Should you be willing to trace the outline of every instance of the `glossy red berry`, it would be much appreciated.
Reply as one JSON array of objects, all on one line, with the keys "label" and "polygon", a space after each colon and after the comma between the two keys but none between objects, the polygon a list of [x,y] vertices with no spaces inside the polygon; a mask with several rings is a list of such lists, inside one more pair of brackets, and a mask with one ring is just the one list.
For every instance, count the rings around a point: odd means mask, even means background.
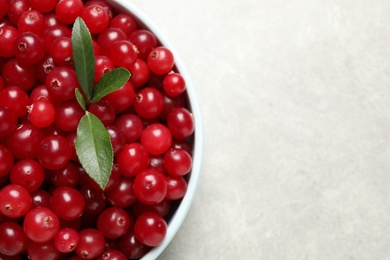
[{"label": "glossy red berry", "polygon": [[192,159],[189,153],[182,149],[171,149],[165,153],[163,162],[165,170],[170,174],[174,176],[183,176],[189,172],[192,166]]},{"label": "glossy red berry", "polygon": [[30,193],[32,198],[32,204],[31,209],[34,208],[41,206],[42,207],[50,208],[50,201],[51,195],[46,191],[42,189],[39,189]]},{"label": "glossy red berry", "polygon": [[153,33],[148,30],[142,29],[140,29],[133,32],[130,37],[130,41],[135,45],[136,45],[139,52],[138,57],[144,60],[146,60],[149,54],[157,45],[157,40]]},{"label": "glossy red berry", "polygon": [[65,167],[55,170],[51,171],[48,173],[49,179],[50,179],[52,184],[56,187],[66,186],[69,187],[74,187],[78,184],[80,171],[79,173],[79,168],[75,163],[69,162],[64,166]]},{"label": "glossy red berry", "polygon": [[178,108],[173,108],[169,113],[167,117],[167,125],[174,138],[181,140],[191,137],[194,132],[194,120],[193,116],[186,108],[182,107],[176,107]]},{"label": "glossy red berry", "polygon": [[44,138],[41,142],[39,148],[38,155],[38,159],[42,166],[50,170],[56,170],[61,168],[65,166],[69,161],[71,157],[72,153],[71,145],[68,140],[64,137],[60,135],[49,135]]},{"label": "glossy red berry", "polygon": [[67,253],[71,252],[75,249],[78,244],[79,240],[79,235],[77,231],[71,228],[64,228],[59,231],[54,238],[54,245],[58,251],[62,252],[63,253]]},{"label": "glossy red berry", "polygon": [[10,149],[6,146],[2,144],[0,144],[0,177],[3,177],[8,175],[8,174],[11,170],[14,164],[14,158],[12,153]]},{"label": "glossy red berry", "polygon": [[103,252],[97,260],[127,260],[127,257],[121,252],[117,250],[113,249],[108,249]]},{"label": "glossy red berry", "polygon": [[6,257],[2,257],[1,254],[7,256],[16,256],[24,252],[27,247],[28,241],[24,233],[23,228],[19,224],[15,222],[10,221],[0,224],[0,259],[9,259]]},{"label": "glossy red berry", "polygon": [[137,115],[133,114],[122,114],[115,120],[114,125],[122,132],[124,139],[126,143],[130,143],[134,142],[138,140],[141,134],[143,129],[143,125],[141,120]]},{"label": "glossy red berry", "polygon": [[85,202],[84,213],[85,214],[96,215],[101,213],[106,207],[107,201],[106,196],[103,192],[93,188],[89,185],[84,185],[80,190],[80,192],[83,197]]},{"label": "glossy red berry", "polygon": [[27,237],[31,240],[40,243],[46,242],[54,238],[60,228],[60,222],[58,218],[54,212],[48,208],[44,207],[36,207],[28,212],[24,219],[23,225],[24,231]]},{"label": "glossy red berry", "polygon": [[184,79],[182,75],[178,73],[169,73],[164,77],[163,84],[163,88],[165,92],[168,95],[174,97],[181,95],[186,89],[186,84]]},{"label": "glossy red berry", "polygon": [[37,79],[34,66],[20,63],[16,58],[14,58],[7,61],[4,65],[2,72],[2,76],[4,80],[5,86],[17,86],[26,91],[31,89],[35,86]]},{"label": "glossy red berry", "polygon": [[50,101],[46,99],[40,99],[35,101],[34,101],[29,109],[29,118],[31,123],[36,126],[41,128],[46,127],[50,125],[54,122],[55,116],[55,109],[54,107]]},{"label": "glossy red berry", "polygon": [[46,20],[43,14],[40,12],[36,10],[28,10],[22,14],[18,20],[17,25],[19,31],[22,32],[31,32],[35,34],[40,35],[44,32],[47,26],[46,24]]},{"label": "glossy red berry", "polygon": [[78,256],[79,256],[85,259],[92,259],[96,258],[104,252],[105,246],[105,242],[104,237],[101,232],[95,229],[89,228],[88,228],[79,232],[79,242],[75,250]]},{"label": "glossy red berry", "polygon": [[105,237],[113,239],[118,238],[125,234],[133,223],[131,221],[126,211],[121,208],[117,207],[111,207],[104,210],[99,216],[97,222],[97,228]]},{"label": "glossy red berry", "polygon": [[19,33],[18,29],[12,26],[6,26],[8,25],[4,26],[0,26],[0,47],[1,45],[0,52],[0,57],[12,58],[10,57],[14,56],[14,50],[13,45],[14,47],[14,42]]},{"label": "glossy red berry", "polygon": [[7,138],[6,143],[7,147],[11,150],[14,156],[19,159],[32,159],[37,158],[40,147],[41,142],[44,137],[44,135],[41,129],[35,126],[28,122],[27,122],[17,126],[17,127]]},{"label": "glossy red berry", "polygon": [[137,29],[137,24],[135,19],[131,16],[127,14],[119,14],[112,18],[112,19],[110,23],[110,27],[115,28],[117,28],[124,32],[128,38],[129,38],[132,33]]},{"label": "glossy red berry", "polygon": [[29,0],[30,4],[31,4],[32,8],[42,13],[46,13],[50,12],[54,10],[58,1],[56,0]]},{"label": "glossy red berry", "polygon": [[161,75],[166,74],[172,70],[174,65],[174,57],[172,53],[168,48],[160,46],[153,49],[149,54],[147,58],[147,62],[149,67],[152,72],[158,75]]},{"label": "glossy red berry", "polygon": [[127,233],[120,238],[119,245],[121,251],[125,254],[128,259],[138,259],[145,255],[150,249],[150,247],[142,243],[135,237],[134,230],[130,229]]},{"label": "glossy red berry", "polygon": [[117,158],[117,162],[119,166],[119,171],[125,176],[134,176],[140,172],[148,167],[149,156],[148,153],[143,146],[139,142],[136,142],[125,145],[119,153]]},{"label": "glossy red berry", "polygon": [[54,240],[50,240],[46,242],[39,242],[29,241],[28,245],[27,246],[27,253],[30,259],[48,260],[59,259],[61,254],[55,247],[54,244]]},{"label": "glossy red berry", "polygon": [[138,58],[135,63],[131,65],[127,68],[132,74],[130,81],[132,84],[134,88],[139,88],[146,84],[148,82],[150,75],[150,71],[147,64],[144,60]]},{"label": "glossy red berry", "polygon": [[145,212],[138,217],[134,225],[134,233],[136,238],[142,243],[149,246],[156,246],[162,243],[166,233],[167,229],[167,225],[165,221],[161,216],[156,213],[152,212]]},{"label": "glossy red berry", "polygon": [[45,175],[44,170],[40,164],[36,161],[31,159],[24,159],[17,162],[12,169],[10,173],[10,182],[14,184],[18,184],[26,189],[30,192],[32,192],[40,188],[44,181]]},{"label": "glossy red berry", "polygon": [[73,56],[71,38],[69,37],[64,36],[60,36],[52,41],[51,45],[47,47],[48,49],[48,53],[53,57],[54,63],[58,66],[62,66],[73,67],[74,62],[73,61]]},{"label": "glossy red berry", "polygon": [[97,42],[100,47],[101,54],[106,56],[110,56],[110,48],[111,50],[112,45],[118,41],[124,40],[128,40],[128,38],[125,33],[121,30],[117,28],[115,28],[109,27],[103,31],[98,35]]},{"label": "glossy red berry", "polygon": [[110,56],[112,60],[118,67],[122,67],[127,68],[133,64],[134,64],[137,59],[137,55],[138,51],[136,46],[134,44],[127,40],[119,40],[121,41],[116,41],[111,47],[110,52]]},{"label": "glossy red berry", "polygon": [[5,137],[9,135],[15,130],[17,123],[17,118],[15,112],[9,108],[0,106],[0,123],[1,121],[0,128],[0,137]]},{"label": "glossy red berry", "polygon": [[54,123],[58,128],[66,132],[75,132],[80,121],[85,112],[76,101],[67,101],[62,103],[56,107]]},{"label": "glossy red berry", "polygon": [[130,206],[135,203],[136,199],[133,188],[133,182],[134,182],[133,178],[129,177],[122,176],[120,180],[116,186],[110,191],[107,194],[107,199],[110,205],[114,206],[115,207],[126,208]]},{"label": "glossy red berry", "polygon": [[163,154],[168,151],[172,143],[172,137],[171,133],[168,128],[164,125],[159,123],[154,123],[145,128],[141,134],[140,141],[142,145],[148,153],[156,155]]},{"label": "glossy red berry", "polygon": [[16,117],[20,117],[24,116],[27,112],[27,107],[30,103],[29,98],[27,94],[24,90],[19,87],[15,86],[10,86],[5,88],[1,93],[0,91],[0,106],[3,107],[7,107],[15,113]]},{"label": "glossy red berry", "polygon": [[28,190],[19,185],[15,184],[10,184],[0,189],[0,213],[10,218],[18,218],[24,216],[30,209],[32,204],[32,200],[30,194]]},{"label": "glossy red berry", "polygon": [[27,11],[31,9],[31,6],[29,1],[27,0],[11,0],[13,1],[9,1],[7,13],[8,15],[8,17],[13,24],[17,24],[18,21],[22,14]]},{"label": "glossy red berry", "polygon": [[56,214],[60,219],[67,220],[73,220],[81,216],[84,210],[85,202],[84,198],[79,191],[71,187],[62,186],[55,189],[51,197],[51,208]]},{"label": "glossy red berry", "polygon": [[166,177],[167,181],[167,188],[166,199],[171,200],[177,200],[183,198],[187,191],[187,184],[186,180],[182,177],[172,176],[169,175]]},{"label": "glossy red berry", "polygon": [[158,117],[161,113],[163,111],[164,105],[163,96],[160,91],[155,88],[151,87],[147,87],[142,89],[137,93],[135,97],[134,108],[137,113],[141,117],[149,119]]},{"label": "glossy red berry", "polygon": [[167,182],[166,178],[164,174],[154,169],[147,169],[137,174],[134,180],[134,184],[133,185],[134,189],[134,193],[138,200],[145,204],[154,205],[160,203],[165,197],[167,190]]},{"label": "glossy red berry", "polygon": [[110,20],[108,13],[106,12],[102,6],[98,5],[88,5],[84,10],[82,15],[81,16],[89,30],[91,34],[97,34],[101,32],[106,29],[109,24]]},{"label": "glossy red berry", "polygon": [[133,102],[134,98],[134,89],[130,82],[128,81],[120,88],[104,97],[102,100],[107,101],[115,110],[117,114],[123,112],[130,107]]},{"label": "glossy red berry", "polygon": [[84,9],[84,5],[82,1],[80,0],[60,0],[57,4],[55,10],[55,12],[58,18],[62,23],[67,24],[73,24],[77,17],[78,17],[82,15]]}]

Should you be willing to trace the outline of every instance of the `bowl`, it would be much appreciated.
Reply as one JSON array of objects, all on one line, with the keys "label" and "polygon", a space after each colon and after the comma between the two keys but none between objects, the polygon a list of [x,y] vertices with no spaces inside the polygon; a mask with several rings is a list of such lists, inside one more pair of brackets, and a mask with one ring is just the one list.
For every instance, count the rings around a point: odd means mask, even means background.
[{"label": "bowl", "polygon": [[172,240],[181,226],[190,208],[195,195],[200,175],[203,150],[203,129],[200,109],[194,85],[187,71],[176,50],[166,37],[150,19],[138,8],[128,0],[106,0],[107,3],[111,5],[116,12],[131,14],[137,21],[140,27],[150,30],[157,38],[160,44],[170,49],[175,58],[175,70],[183,76],[186,82],[186,87],[189,109],[192,113],[194,117],[195,127],[193,145],[193,153],[192,157],[193,163],[191,172],[187,174],[188,187],[186,194],[176,207],[167,220],[168,224],[167,232],[164,240],[159,246],[155,247],[140,259],[145,260],[149,260],[156,259],[164,250]]}]

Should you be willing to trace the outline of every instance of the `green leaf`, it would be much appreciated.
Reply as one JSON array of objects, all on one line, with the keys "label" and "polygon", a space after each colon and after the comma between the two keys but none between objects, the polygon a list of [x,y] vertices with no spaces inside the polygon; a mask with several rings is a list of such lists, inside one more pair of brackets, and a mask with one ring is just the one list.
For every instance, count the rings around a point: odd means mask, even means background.
[{"label": "green leaf", "polygon": [[85,98],[81,92],[80,92],[79,88],[76,88],[75,91],[76,99],[83,110],[86,110],[86,102]]},{"label": "green leaf", "polygon": [[73,56],[74,64],[78,80],[81,87],[86,96],[87,100],[91,99],[94,81],[95,60],[94,56],[92,40],[91,35],[87,27],[82,19],[78,17],[75,22],[73,26],[72,35],[72,44]]},{"label": "green leaf", "polygon": [[94,87],[91,102],[97,102],[102,98],[107,95],[115,91],[123,86],[129,79],[131,75],[131,73],[127,70],[123,68],[117,68],[115,69],[110,71],[104,74],[100,79],[96,86]]},{"label": "green leaf", "polygon": [[76,146],[76,152],[80,162],[86,172],[104,191],[110,176],[112,168],[114,156],[109,134],[100,120],[94,115],[88,112],[87,111],[80,121],[77,129]]}]

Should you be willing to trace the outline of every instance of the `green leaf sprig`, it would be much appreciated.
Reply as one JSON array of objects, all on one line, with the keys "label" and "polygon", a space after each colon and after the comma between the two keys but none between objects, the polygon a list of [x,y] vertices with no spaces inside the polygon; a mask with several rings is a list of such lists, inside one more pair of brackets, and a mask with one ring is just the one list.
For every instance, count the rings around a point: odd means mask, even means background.
[{"label": "green leaf sprig", "polygon": [[103,97],[115,91],[124,85],[129,79],[131,75],[128,70],[121,68],[117,68],[103,75],[95,87],[94,84],[95,60],[91,35],[87,27],[82,19],[78,17],[73,25],[72,34],[72,44],[74,64],[76,73],[81,89],[76,88],[75,92],[77,101],[86,112],[78,124],[76,140],[76,152],[82,166],[88,175],[104,190],[109,179],[112,169],[114,156],[109,134],[101,121],[94,115],[87,111],[89,104],[98,102]]}]

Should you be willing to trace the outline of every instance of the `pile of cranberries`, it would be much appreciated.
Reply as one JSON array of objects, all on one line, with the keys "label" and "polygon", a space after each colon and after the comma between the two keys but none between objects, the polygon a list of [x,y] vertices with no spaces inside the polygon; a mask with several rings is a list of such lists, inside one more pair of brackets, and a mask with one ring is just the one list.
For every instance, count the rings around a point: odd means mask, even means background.
[{"label": "pile of cranberries", "polygon": [[[192,168],[192,141],[194,130],[194,119],[187,106],[186,83],[181,74],[175,70],[173,53],[161,44],[152,32],[140,26],[130,14],[117,14],[104,0],[0,0],[0,260],[13,259],[48,260],[59,259],[109,259],[113,260],[138,259],[163,241],[167,228],[167,219],[174,209],[173,205],[185,195],[187,188],[186,176]],[[76,100],[75,89],[80,87],[75,73],[71,37],[73,23],[78,16],[82,18],[92,35],[95,58],[95,83],[106,73],[120,66],[132,72],[131,78],[118,90],[106,96],[98,102],[90,104],[87,110],[97,116],[109,132],[114,153],[114,164],[107,187],[103,191],[88,175],[81,166],[75,151],[76,129],[81,118],[85,113]]]}]

